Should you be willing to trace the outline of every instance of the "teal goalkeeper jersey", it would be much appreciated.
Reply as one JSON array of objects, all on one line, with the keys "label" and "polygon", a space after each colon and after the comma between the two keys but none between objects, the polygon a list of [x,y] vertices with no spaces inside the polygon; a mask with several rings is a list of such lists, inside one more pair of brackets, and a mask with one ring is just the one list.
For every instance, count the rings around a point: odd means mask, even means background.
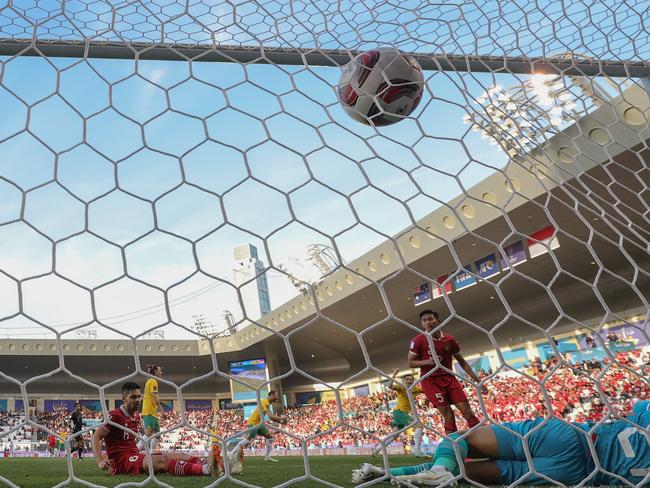
[{"label": "teal goalkeeper jersey", "polygon": [[[619,420],[598,427],[595,432],[597,436],[595,445],[597,454],[604,469],[618,475],[635,484],[639,484],[650,471],[650,434],[648,430],[650,423],[650,400],[637,402],[634,406],[632,414],[625,420]],[[614,477],[601,472],[596,477],[595,484],[610,485],[623,485],[621,481]],[[643,484],[650,484],[650,475]]]}]

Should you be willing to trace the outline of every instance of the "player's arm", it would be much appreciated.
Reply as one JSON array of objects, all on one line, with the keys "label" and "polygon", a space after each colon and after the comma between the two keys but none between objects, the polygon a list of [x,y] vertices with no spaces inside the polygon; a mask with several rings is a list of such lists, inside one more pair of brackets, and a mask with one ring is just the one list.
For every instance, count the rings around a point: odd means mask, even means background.
[{"label": "player's arm", "polygon": [[285,424],[287,421],[285,417],[276,415],[270,412],[271,411],[266,411],[265,415],[270,419],[276,422],[283,424]]},{"label": "player's arm", "polygon": [[160,401],[158,392],[158,388],[156,386],[156,389],[152,392],[152,396],[156,411],[162,413],[163,411],[162,405]]},{"label": "player's arm", "polygon": [[287,422],[286,418],[282,416],[277,415],[272,412],[271,406],[269,403],[269,406],[263,409],[261,417],[262,418],[268,417],[269,419],[282,424],[286,424]]},{"label": "player's arm", "polygon": [[423,366],[435,366],[435,363],[433,359],[420,360],[419,357],[420,357],[419,353],[415,352],[409,351],[408,356],[408,364],[410,368],[419,368]]},{"label": "player's arm", "polygon": [[104,426],[99,426],[95,431],[92,437],[92,448],[94,457],[97,461],[98,467],[102,470],[108,470],[110,467],[110,460],[105,460],[103,456],[101,446],[101,442],[109,433],[108,429]]},{"label": "player's arm", "polygon": [[157,380],[152,378],[147,381],[151,381],[151,386],[150,390],[151,394],[151,401],[155,412],[160,412],[162,408],[159,398],[159,388]]},{"label": "player's arm", "polygon": [[401,387],[395,383],[395,379],[399,371],[398,369],[394,369],[388,385],[388,388],[395,391],[396,391],[402,388]]},{"label": "player's arm", "polygon": [[[453,355],[456,360],[461,367],[477,385],[480,381],[480,379],[473,370],[470,364],[468,363],[460,352],[453,353]],[[481,387],[481,393],[486,394],[488,393],[488,389],[484,383]]]},{"label": "player's arm", "polygon": [[421,335],[412,340],[409,347],[408,359],[408,366],[411,368],[419,368],[425,366],[435,366],[435,362],[432,358],[428,359],[420,359],[422,355],[422,351],[423,347],[429,348],[429,344],[425,341],[424,345],[422,344]]}]

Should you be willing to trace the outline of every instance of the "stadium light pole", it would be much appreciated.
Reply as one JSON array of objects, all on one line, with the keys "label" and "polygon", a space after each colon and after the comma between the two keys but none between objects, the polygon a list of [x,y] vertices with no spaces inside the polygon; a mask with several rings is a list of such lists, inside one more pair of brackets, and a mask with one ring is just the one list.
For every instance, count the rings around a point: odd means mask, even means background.
[{"label": "stadium light pole", "polygon": [[330,246],[319,244],[310,244],[307,248],[309,259],[312,263],[320,272],[322,277],[330,273],[339,267],[335,250]]},{"label": "stadium light pole", "polygon": [[[481,137],[489,139],[492,145],[501,144],[510,157],[514,158],[520,156],[536,147],[551,134],[560,130],[561,126],[572,120],[576,120],[588,112],[587,101],[593,106],[598,106],[609,101],[610,97],[605,86],[593,80],[587,80],[582,77],[569,77],[570,84],[565,84],[565,79],[558,75],[545,75],[535,74],[520,84],[505,88],[499,85],[494,85],[477,98],[475,103],[479,108],[472,107],[472,112],[463,117],[464,122],[472,125],[472,129],[481,133]],[[578,101],[583,102],[583,108],[579,107]]]},{"label": "stadium light pole", "polygon": [[97,330],[93,328],[94,329],[84,329],[76,330],[75,332],[75,336],[81,339],[97,339]]},{"label": "stadium light pole", "polygon": [[202,314],[193,316],[194,323],[192,328],[193,328],[195,332],[203,336],[212,337],[216,335],[216,331],[215,327],[212,323],[208,322],[208,319]]},{"label": "stadium light pole", "polygon": [[229,331],[230,335],[234,335],[237,331],[235,324],[234,316],[230,310],[226,309],[222,311],[222,317],[223,317],[226,324],[227,330]]}]

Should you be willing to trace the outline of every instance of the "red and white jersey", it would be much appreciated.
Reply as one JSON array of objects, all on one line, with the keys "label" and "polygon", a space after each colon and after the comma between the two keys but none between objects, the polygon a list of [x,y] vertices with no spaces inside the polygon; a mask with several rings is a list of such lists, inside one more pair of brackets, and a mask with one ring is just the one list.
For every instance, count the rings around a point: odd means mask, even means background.
[{"label": "red and white jersey", "polygon": [[[431,338],[437,355],[441,365],[452,371],[452,361],[453,355],[460,352],[460,348],[458,342],[450,335],[446,334],[442,334],[438,339]],[[431,351],[427,337],[427,335],[422,333],[414,337],[410,345],[409,352],[417,355],[417,360],[426,360],[432,358]],[[423,375],[435,368],[435,366],[421,366],[421,373]],[[448,373],[444,370],[439,368],[429,376],[447,375]]]},{"label": "red and white jersey", "polygon": [[[109,433],[105,438],[106,450],[109,459],[119,458],[119,457],[139,454],[139,450],[137,446],[137,438],[131,433],[116,426],[107,423],[102,426],[107,429]],[[141,420],[140,415],[137,411],[131,416],[126,409],[121,406],[109,412],[109,419],[116,424],[127,428],[134,432],[139,433]]]}]

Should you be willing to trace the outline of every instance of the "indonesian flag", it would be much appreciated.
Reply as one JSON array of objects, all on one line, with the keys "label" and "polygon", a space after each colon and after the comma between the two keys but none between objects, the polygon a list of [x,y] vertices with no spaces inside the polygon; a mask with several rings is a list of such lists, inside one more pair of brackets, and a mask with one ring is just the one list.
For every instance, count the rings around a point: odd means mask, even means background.
[{"label": "indonesian flag", "polygon": [[539,256],[548,252],[548,249],[556,249],[560,247],[559,241],[556,235],[554,236],[555,229],[553,225],[550,225],[530,235],[528,241],[529,256],[532,258]]}]

